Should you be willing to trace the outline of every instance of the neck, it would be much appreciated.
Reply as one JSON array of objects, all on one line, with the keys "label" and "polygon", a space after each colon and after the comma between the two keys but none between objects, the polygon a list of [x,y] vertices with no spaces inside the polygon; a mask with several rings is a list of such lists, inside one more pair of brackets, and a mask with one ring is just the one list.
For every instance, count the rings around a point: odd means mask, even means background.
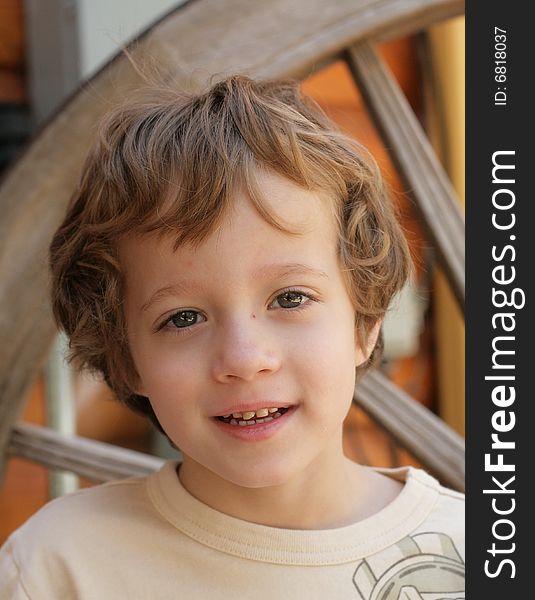
[{"label": "neck", "polygon": [[345,526],[369,516],[387,504],[399,491],[399,486],[365,467],[361,467],[344,456],[340,445],[339,451],[321,455],[302,472],[284,484],[255,488],[239,486],[222,478],[185,455],[179,470],[179,478],[186,490],[202,502],[223,513],[244,520],[268,526],[291,529],[327,529]]}]

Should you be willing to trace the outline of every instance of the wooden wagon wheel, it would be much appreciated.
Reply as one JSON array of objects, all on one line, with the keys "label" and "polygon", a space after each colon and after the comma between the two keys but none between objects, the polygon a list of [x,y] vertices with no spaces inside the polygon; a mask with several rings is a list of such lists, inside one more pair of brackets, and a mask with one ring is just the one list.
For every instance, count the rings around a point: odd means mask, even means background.
[{"label": "wooden wagon wheel", "polygon": [[[463,13],[465,4],[460,0],[274,0],[266,3],[245,0],[190,0],[152,26],[130,48],[135,61],[144,64],[149,56],[164,77],[182,90],[201,89],[209,77],[241,72],[256,77],[302,77],[341,57],[347,62],[409,190],[455,296],[462,308],[464,301],[464,222],[448,181],[396,82],[379,60],[370,42],[382,41],[420,30],[439,20]],[[112,451],[100,442],[76,439],[66,440],[51,430],[15,423],[26,394],[43,363],[55,332],[47,292],[47,248],[53,232],[59,223],[75,184],[96,123],[108,107],[142,84],[139,74],[121,53],[86,83],[58,112],[39,133],[7,175],[0,189],[0,329],[3,343],[0,352],[0,462],[6,453],[16,454],[99,479],[145,472],[155,467],[158,461],[127,451]],[[445,483],[462,490],[464,484],[464,442],[440,420],[377,372],[368,375],[358,387],[355,400],[400,442]]]}]

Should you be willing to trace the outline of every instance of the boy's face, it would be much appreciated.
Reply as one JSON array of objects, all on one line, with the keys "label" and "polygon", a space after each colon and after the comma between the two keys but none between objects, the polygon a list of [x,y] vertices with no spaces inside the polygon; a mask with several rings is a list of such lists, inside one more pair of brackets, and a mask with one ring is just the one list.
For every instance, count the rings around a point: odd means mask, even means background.
[{"label": "boy's face", "polygon": [[[232,208],[221,226],[196,249],[184,245],[173,253],[171,236],[159,242],[154,238],[125,238],[119,248],[127,283],[125,303],[129,343],[141,382],[136,392],[149,398],[160,423],[172,441],[181,449],[189,469],[207,470],[233,484],[253,488],[281,484],[342,458],[341,432],[343,420],[350,406],[355,382],[355,367],[366,358],[355,342],[354,311],[343,280],[337,256],[337,226],[325,199],[271,173],[258,176],[261,191],[273,212],[286,224],[305,233],[295,236],[279,231],[263,220],[245,194],[237,193]],[[234,425],[221,422],[218,416],[276,407],[290,407],[283,416],[255,425]]]}]

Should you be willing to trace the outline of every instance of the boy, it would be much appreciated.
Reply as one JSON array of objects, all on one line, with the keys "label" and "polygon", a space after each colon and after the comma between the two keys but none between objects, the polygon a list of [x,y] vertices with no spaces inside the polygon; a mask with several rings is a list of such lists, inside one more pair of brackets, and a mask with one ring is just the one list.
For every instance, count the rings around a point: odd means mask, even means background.
[{"label": "boy", "polygon": [[96,486],[50,503],[10,538],[2,550],[0,576],[5,598],[294,598],[363,599],[464,598],[462,495],[440,487],[434,479],[417,469],[373,469],[350,462],[342,452],[342,423],[351,403],[356,378],[378,358],[381,322],[392,296],[401,288],[410,271],[407,245],[385,196],[375,165],[287,82],[254,82],[244,76],[232,76],[194,97],[162,92],[156,100],[120,106],[104,120],[67,215],[52,241],[50,257],[54,315],[70,337],[72,359],[102,375],[121,401],[148,416],[184,454],[181,464],[170,462],[152,476]]}]

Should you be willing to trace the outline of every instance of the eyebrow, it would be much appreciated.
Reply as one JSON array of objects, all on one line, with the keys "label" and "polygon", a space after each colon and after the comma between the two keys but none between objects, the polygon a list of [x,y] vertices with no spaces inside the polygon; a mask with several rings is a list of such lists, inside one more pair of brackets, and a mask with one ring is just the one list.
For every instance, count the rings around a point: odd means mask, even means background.
[{"label": "eyebrow", "polygon": [[[261,268],[254,273],[255,278],[260,279],[266,279],[272,277],[286,277],[292,275],[307,275],[321,278],[330,279],[325,271],[311,267],[307,265],[299,263],[287,263],[283,264],[267,265]],[[141,307],[141,312],[145,312],[156,303],[170,296],[176,295],[182,292],[200,290],[202,286],[195,282],[181,281],[162,287],[155,291],[152,295]]]},{"label": "eyebrow", "polygon": [[329,278],[326,272],[300,263],[287,263],[281,264],[267,265],[259,269],[256,274],[263,278],[271,277],[275,276],[282,277],[289,275],[307,275],[318,276],[324,278]]}]

